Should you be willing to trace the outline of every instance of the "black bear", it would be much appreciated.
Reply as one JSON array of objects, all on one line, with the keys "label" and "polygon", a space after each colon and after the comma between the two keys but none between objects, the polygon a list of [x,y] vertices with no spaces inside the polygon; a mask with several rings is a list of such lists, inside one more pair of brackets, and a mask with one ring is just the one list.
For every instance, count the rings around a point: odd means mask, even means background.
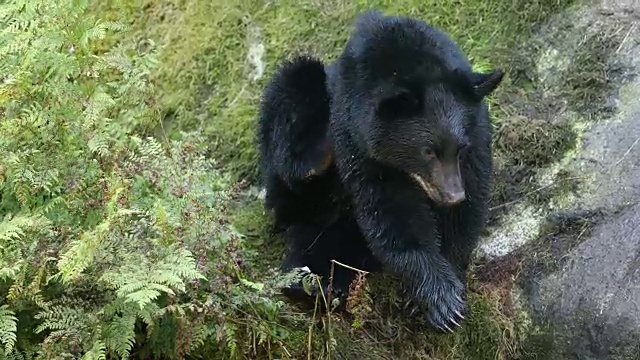
[{"label": "black bear", "polygon": [[[398,16],[385,16],[376,11],[367,11],[358,18],[354,31],[343,52],[333,64],[325,66],[319,60],[302,56],[283,64],[266,87],[261,107],[259,137],[262,170],[266,181],[266,206],[274,210],[276,224],[285,230],[290,244],[290,251],[283,265],[285,269],[304,266],[327,279],[332,259],[369,272],[384,267],[402,276],[413,306],[426,308],[428,322],[443,331],[458,325],[465,311],[465,282],[467,268],[486,218],[492,167],[491,128],[485,97],[493,92],[502,81],[503,73],[498,70],[482,73],[475,72],[458,46],[444,33],[420,20]],[[332,286],[340,294],[346,293],[355,274],[347,269],[336,266]],[[286,290],[290,296],[302,294],[298,286]]]}]

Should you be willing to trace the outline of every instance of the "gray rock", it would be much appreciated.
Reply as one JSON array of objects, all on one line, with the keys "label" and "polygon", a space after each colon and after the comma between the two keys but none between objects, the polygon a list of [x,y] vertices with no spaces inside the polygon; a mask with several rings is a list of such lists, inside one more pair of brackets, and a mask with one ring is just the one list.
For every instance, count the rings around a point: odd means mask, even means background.
[{"label": "gray rock", "polygon": [[535,72],[531,74],[542,94],[525,100],[537,103],[533,105],[522,104],[521,107],[537,107],[534,116],[553,123],[569,122],[581,136],[580,147],[552,167],[540,169],[537,176],[541,186],[552,186],[563,169],[580,178],[583,186],[579,192],[555,199],[546,205],[518,202],[479,247],[479,255],[491,258],[504,256],[538,238],[547,217],[555,211],[566,211],[572,208],[585,209],[612,207],[638,199],[637,167],[633,168],[633,156],[638,150],[639,124],[635,121],[640,111],[640,80],[635,77],[640,71],[640,0],[620,0],[613,2],[604,0],[599,3],[565,12],[540,29],[523,53],[523,57],[535,59]]},{"label": "gray rock", "polygon": [[[493,235],[481,246],[480,253],[493,258],[519,251],[531,263],[533,258],[542,257],[533,243],[546,235],[543,231],[545,219],[561,213],[602,211],[606,213],[588,233],[579,232],[555,239],[572,244],[554,244],[554,248],[564,249],[565,253],[552,255],[562,260],[550,270],[541,271],[533,265],[526,269],[531,273],[524,275],[524,297],[538,324],[548,326],[547,333],[530,339],[538,353],[537,359],[640,359],[640,80],[637,76],[640,72],[640,0],[603,0],[563,14],[540,30],[540,35],[549,45],[538,52],[539,62],[537,70],[548,97],[566,103],[566,109],[556,117],[576,117],[582,135],[579,148],[569,157],[539,175],[554,181],[553,175],[564,169],[582,178],[578,190],[562,199],[555,199],[545,206],[522,204],[515,208],[506,224],[493,230]],[[558,74],[566,72],[582,47],[593,45],[583,41],[595,32],[618,39],[614,47],[606,49],[597,59],[617,69],[615,91],[604,90],[605,99],[598,103],[586,104],[594,108],[597,119],[579,120],[586,110],[571,103],[576,100],[562,95]]]},{"label": "gray rock", "polygon": [[592,234],[579,245],[569,256],[568,265],[563,269],[541,279],[537,293],[539,305],[537,311],[541,318],[553,321],[551,325],[552,337],[548,349],[555,359],[640,359],[640,204],[636,204],[602,222],[593,229]]}]

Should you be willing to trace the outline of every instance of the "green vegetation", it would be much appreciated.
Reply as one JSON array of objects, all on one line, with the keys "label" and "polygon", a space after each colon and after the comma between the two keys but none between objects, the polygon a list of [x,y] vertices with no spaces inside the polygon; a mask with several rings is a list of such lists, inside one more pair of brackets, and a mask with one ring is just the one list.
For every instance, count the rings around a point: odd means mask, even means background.
[{"label": "green vegetation", "polygon": [[[275,292],[282,278],[272,271],[279,261],[282,244],[268,234],[269,222],[255,190],[257,177],[253,136],[256,107],[263,85],[279,60],[303,50],[330,60],[340,52],[356,13],[371,6],[389,12],[420,17],[446,29],[470,55],[476,67],[511,67],[511,49],[528,36],[531,25],[570,4],[568,0],[378,1],[311,0],[257,1],[160,0],[156,1],[12,0],[0,7],[0,216],[0,332],[0,359],[124,358],[295,359],[511,359],[520,357],[525,321],[508,299],[509,282],[471,277],[470,318],[456,335],[434,335],[400,313],[401,305],[386,276],[367,278],[362,292],[352,316],[312,315],[282,301]],[[508,117],[509,79],[492,105],[498,124]],[[545,128],[535,128],[518,138],[546,136]],[[507,152],[524,142],[501,144]],[[530,160],[507,158],[504,163]]]}]

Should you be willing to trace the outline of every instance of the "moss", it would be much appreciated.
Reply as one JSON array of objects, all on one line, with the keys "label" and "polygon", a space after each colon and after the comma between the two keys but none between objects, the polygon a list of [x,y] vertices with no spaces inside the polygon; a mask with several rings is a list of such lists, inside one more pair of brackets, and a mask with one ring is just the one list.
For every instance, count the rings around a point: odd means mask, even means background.
[{"label": "moss", "polygon": [[593,119],[597,116],[612,112],[616,108],[609,100],[616,88],[620,77],[624,72],[622,66],[611,59],[611,55],[620,45],[625,33],[616,29],[601,29],[595,32],[587,33],[578,45],[578,48],[567,68],[564,72],[564,77],[560,89],[560,94],[568,100],[568,104],[573,110],[586,115],[587,119]]},{"label": "moss", "polygon": [[[587,238],[592,227],[608,213],[597,211],[592,211],[556,213],[547,217],[545,221],[539,229],[537,238],[511,254],[482,264],[478,271],[480,280],[494,284],[503,284],[508,283],[522,290],[521,297],[535,297],[536,289],[539,279],[548,274],[552,273],[562,267],[566,260],[565,255]],[[514,306],[521,316],[519,321],[515,316],[514,321],[520,341],[518,345],[520,358],[529,360],[555,358],[555,344],[558,340],[554,330],[546,320],[534,314],[532,319],[529,315],[530,307]],[[529,299],[530,303],[535,305],[537,301]]]},{"label": "moss", "polygon": [[558,170],[553,177],[553,181],[539,187],[539,191],[530,194],[528,200],[532,203],[536,204],[541,207],[546,206],[553,208],[556,203],[561,202],[570,197],[578,191],[579,185],[583,179],[571,172],[566,170]]},{"label": "moss", "polygon": [[580,180],[578,174],[557,173],[574,155],[580,143],[581,133],[590,122],[615,110],[614,97],[625,71],[615,56],[629,29],[614,21],[602,22],[589,16],[581,17],[569,16],[553,18],[553,26],[544,26],[538,29],[536,38],[516,44],[509,58],[508,77],[497,93],[500,110],[495,120],[496,130],[494,141],[496,152],[496,171],[491,205],[494,209],[491,215],[491,223],[495,224],[518,203],[525,201],[538,208],[547,209],[571,199],[570,195]]},{"label": "moss", "polygon": [[517,353],[519,359],[542,359],[555,358],[555,344],[559,341],[555,333],[556,329],[550,327],[548,323],[534,312],[538,302],[536,298],[538,282],[541,278],[561,268],[567,260],[565,256],[587,238],[594,225],[610,213],[600,210],[592,211],[570,212],[555,213],[546,217],[539,229],[536,238],[508,255],[496,258],[489,261],[482,259],[476,266],[474,273],[478,283],[493,289],[499,293],[495,301],[503,307],[503,313],[507,318],[516,338],[514,349]]},{"label": "moss", "polygon": [[534,334],[531,334],[523,344],[523,360],[544,360],[553,358],[554,344],[555,339],[550,328],[546,327],[539,327]]},{"label": "moss", "polygon": [[622,42],[629,33],[628,25],[612,19],[603,22],[598,16],[586,16],[581,18],[571,17],[555,18],[553,27],[542,29],[534,40],[520,45],[515,49],[509,73],[514,85],[522,89],[517,99],[508,99],[518,103],[519,107],[546,119],[551,120],[556,119],[568,110],[587,120],[593,120],[600,116],[610,114],[615,108],[616,104],[612,100],[626,70],[616,57]]},{"label": "moss", "polygon": [[[292,304],[287,306],[291,314],[297,314],[294,320],[288,320],[292,327],[287,328],[290,333],[286,344],[287,350],[299,352],[296,358],[306,358],[309,345],[313,352],[313,358],[324,359],[393,359],[399,357],[405,359],[514,359],[519,351],[518,313],[508,299],[512,281],[510,277],[499,278],[482,276],[479,268],[470,275],[469,311],[462,327],[453,335],[434,333],[419,315],[410,316],[404,311],[399,278],[389,274],[375,274],[367,276],[368,290],[358,301],[364,302],[363,312],[356,314],[342,313],[327,315],[317,315],[315,322],[311,320],[313,312]],[[269,218],[265,215],[261,201],[253,196],[247,196],[237,201],[241,204],[234,212],[233,223],[236,228],[246,233],[248,246],[254,253],[252,274],[256,281],[270,282],[273,266],[279,264],[284,250],[284,243],[280,237],[276,237],[271,233]],[[311,346],[307,327],[313,324]],[[505,274],[511,273],[504,268],[498,273]],[[328,344],[333,344],[332,350],[327,350]],[[299,324],[306,324],[302,329]]]},{"label": "moss", "polygon": [[574,146],[576,137],[571,125],[566,123],[557,124],[537,119],[533,119],[520,116],[512,116],[501,121],[495,132],[494,142],[497,155],[508,159],[508,165],[522,166],[534,169],[547,165],[557,160]]},{"label": "moss", "polygon": [[264,206],[261,200],[254,195],[244,193],[239,195],[242,199],[236,199],[234,206],[230,211],[232,215],[230,220],[238,231],[245,235],[245,242],[248,261],[251,261],[251,274],[260,279],[272,269],[278,267],[285,251],[285,244],[281,234],[274,233],[271,224],[271,214],[265,210]]},{"label": "moss", "polygon": [[469,310],[464,325],[453,334],[440,334],[424,329],[424,321],[419,315],[407,316],[402,311],[402,301],[398,295],[399,286],[392,276],[382,276],[373,281],[372,291],[380,291],[373,299],[373,312],[365,329],[369,336],[378,342],[394,349],[395,358],[417,359],[430,357],[436,359],[508,359],[514,357],[517,351],[517,335],[515,331],[510,304],[504,302],[506,288],[478,281],[472,277],[470,281],[468,299]]},{"label": "moss", "polygon": [[527,201],[536,205],[543,205],[547,203],[554,197],[570,189],[569,185],[574,179],[570,176],[559,175],[555,177],[554,184],[542,185],[537,174],[540,170],[548,167],[559,161],[577,145],[578,135],[570,122],[555,123],[544,120],[530,118],[523,116],[503,117],[496,125],[494,140],[496,163],[490,203],[492,210],[490,218],[490,224],[494,224],[508,212],[514,204],[520,201]]}]

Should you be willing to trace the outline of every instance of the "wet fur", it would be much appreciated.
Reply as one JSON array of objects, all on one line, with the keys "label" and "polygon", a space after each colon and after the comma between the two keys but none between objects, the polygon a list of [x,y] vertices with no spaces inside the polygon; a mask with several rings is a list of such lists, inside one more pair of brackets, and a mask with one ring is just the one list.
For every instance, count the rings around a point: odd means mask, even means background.
[{"label": "wet fur", "polygon": [[[330,141],[329,126],[329,93],[326,86],[325,68],[321,62],[308,56],[298,56],[281,64],[264,90],[260,110],[258,136],[261,168],[266,189],[265,206],[274,212],[274,227],[285,234],[289,247],[288,254],[282,264],[283,271],[306,266],[325,280],[329,280],[331,259],[362,269],[373,270],[380,268],[377,260],[373,258],[350,211],[333,158],[333,148],[322,147]],[[356,272],[337,266],[335,270],[333,287],[337,296],[346,294]],[[283,290],[285,294],[296,299],[304,299],[308,297],[299,283]]]},{"label": "wet fur", "polygon": [[[328,279],[330,260],[334,259],[373,272],[382,266],[403,276],[406,290],[415,305],[425,309],[427,319],[436,329],[451,329],[460,322],[465,310],[465,281],[467,268],[486,218],[491,169],[491,130],[487,107],[483,99],[501,82],[502,73],[476,74],[458,47],[443,33],[420,21],[403,17],[393,17],[370,11],[361,15],[342,55],[332,64],[326,67],[319,61],[308,57],[298,57],[282,65],[265,90],[259,124],[261,164],[267,191],[266,206],[274,210],[276,223],[285,231],[291,249],[283,264],[284,269],[305,266]],[[415,149],[440,144],[448,147],[466,144],[465,156],[459,162],[467,199],[454,207],[442,207],[435,203],[411,174],[425,170]],[[408,87],[424,104],[424,109],[395,123],[376,110],[387,97],[392,99]],[[355,274],[344,269],[334,275],[334,288],[344,294]],[[290,296],[302,295],[300,285],[287,291]],[[333,160],[328,167],[319,166],[330,155]],[[322,146],[331,143],[331,149]]]}]

